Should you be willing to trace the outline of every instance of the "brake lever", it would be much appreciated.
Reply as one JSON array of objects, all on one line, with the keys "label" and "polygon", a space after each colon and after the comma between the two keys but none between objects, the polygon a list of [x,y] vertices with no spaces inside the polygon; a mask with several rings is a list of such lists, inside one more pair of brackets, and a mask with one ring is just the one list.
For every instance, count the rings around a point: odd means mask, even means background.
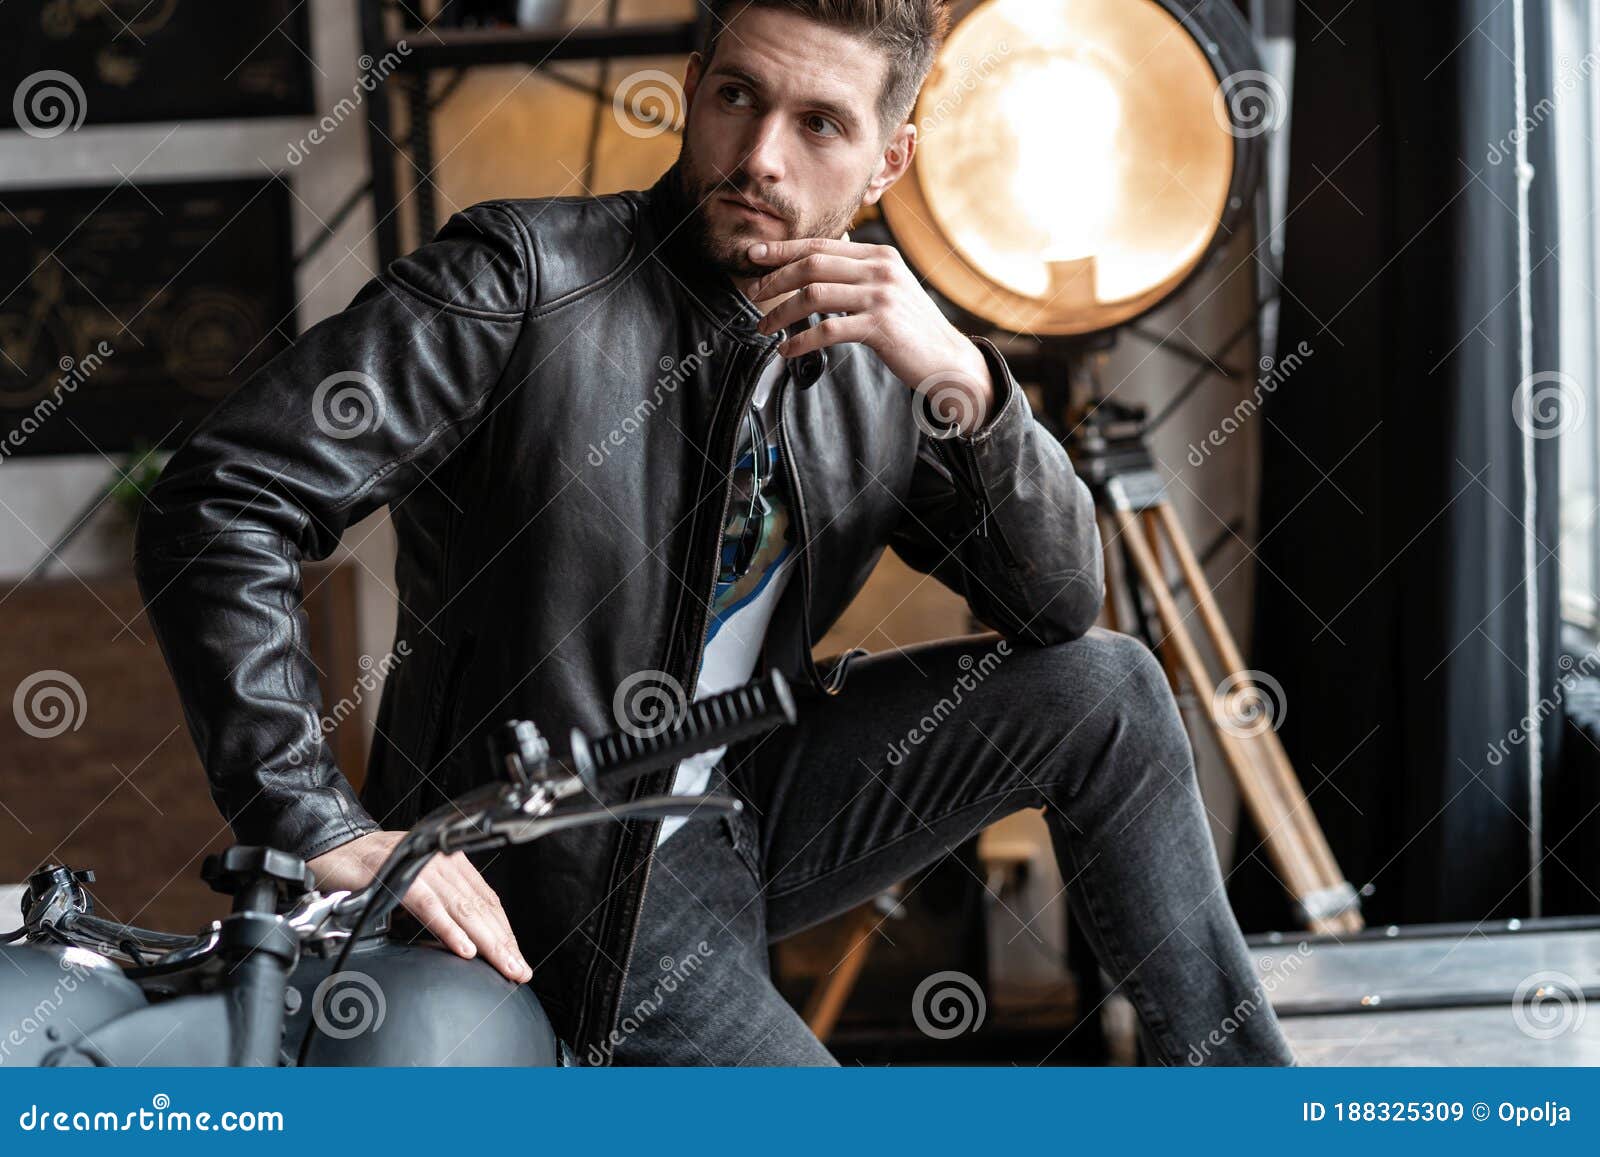
[{"label": "brake lever", "polygon": [[533,841],[557,831],[602,821],[652,820],[699,815],[706,816],[736,814],[743,809],[742,802],[732,797],[708,794],[696,796],[660,795],[614,805],[598,804],[554,810],[537,817],[509,817],[494,821],[478,840],[461,846],[451,847],[451,851],[477,852]]}]

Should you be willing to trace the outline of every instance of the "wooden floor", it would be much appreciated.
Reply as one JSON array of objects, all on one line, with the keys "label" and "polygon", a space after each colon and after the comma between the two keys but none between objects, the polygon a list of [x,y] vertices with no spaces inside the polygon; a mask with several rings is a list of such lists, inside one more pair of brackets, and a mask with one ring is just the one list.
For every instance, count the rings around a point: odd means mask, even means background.
[{"label": "wooden floor", "polygon": [[1600,918],[1372,930],[1342,943],[1315,938],[1268,945],[1252,942],[1258,970],[1286,1033],[1304,1064],[1334,1066],[1600,1065]]}]

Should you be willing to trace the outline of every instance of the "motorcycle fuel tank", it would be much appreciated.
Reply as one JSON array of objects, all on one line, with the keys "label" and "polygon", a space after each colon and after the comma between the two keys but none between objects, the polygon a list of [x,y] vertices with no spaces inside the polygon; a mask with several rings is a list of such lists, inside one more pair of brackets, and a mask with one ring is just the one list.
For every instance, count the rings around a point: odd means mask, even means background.
[{"label": "motorcycle fuel tank", "polygon": [[29,943],[0,945],[0,1067],[33,1067],[64,1043],[88,1036],[112,1019],[148,1005],[145,995],[111,960],[81,947]]},{"label": "motorcycle fuel tank", "polygon": [[337,952],[327,958],[303,957],[291,976],[290,1014],[286,1020],[284,1052],[292,1064],[308,1029],[314,1022],[318,1029],[307,1054],[307,1066],[553,1066],[559,1063],[557,1038],[537,998],[527,986],[514,984],[481,959],[463,959],[442,948],[373,937],[357,943],[341,971],[333,972]]}]

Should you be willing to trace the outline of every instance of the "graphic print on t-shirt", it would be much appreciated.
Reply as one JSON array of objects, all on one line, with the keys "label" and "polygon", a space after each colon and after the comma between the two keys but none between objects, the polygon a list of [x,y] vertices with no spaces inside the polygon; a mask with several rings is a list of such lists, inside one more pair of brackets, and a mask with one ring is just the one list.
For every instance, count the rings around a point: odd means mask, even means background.
[{"label": "graphic print on t-shirt", "polygon": [[[774,431],[763,430],[767,437],[759,452],[762,462],[758,473],[755,468],[756,453],[748,447],[733,470],[728,518],[724,526],[720,561],[723,574],[731,577],[729,582],[718,579],[706,641],[709,649],[725,625],[733,628],[741,613],[760,597],[792,553],[794,545],[788,506],[779,475],[780,459]],[[746,542],[750,542],[748,568],[742,576],[734,577]],[[760,494],[752,500],[752,490],[758,478]]]}]

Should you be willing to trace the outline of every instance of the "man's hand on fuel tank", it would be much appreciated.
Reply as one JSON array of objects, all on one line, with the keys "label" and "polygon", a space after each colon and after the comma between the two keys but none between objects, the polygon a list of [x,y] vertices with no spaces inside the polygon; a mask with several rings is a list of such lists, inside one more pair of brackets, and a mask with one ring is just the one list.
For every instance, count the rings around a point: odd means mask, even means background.
[{"label": "man's hand on fuel tank", "polygon": [[[499,897],[463,853],[433,856],[405,894],[402,903],[441,943],[465,959],[481,953],[485,959],[513,982],[527,982],[533,971],[521,954]],[[320,889],[357,891],[369,884],[404,832],[375,831],[359,837],[308,861]]]}]

